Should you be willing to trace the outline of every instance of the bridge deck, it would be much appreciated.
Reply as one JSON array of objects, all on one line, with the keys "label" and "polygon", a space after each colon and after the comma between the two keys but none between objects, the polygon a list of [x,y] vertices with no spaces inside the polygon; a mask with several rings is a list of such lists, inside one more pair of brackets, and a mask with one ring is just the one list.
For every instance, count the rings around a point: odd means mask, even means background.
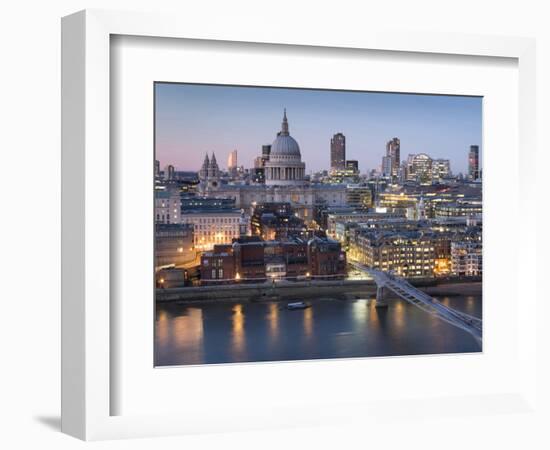
[{"label": "bridge deck", "polygon": [[368,267],[358,263],[352,263],[355,267],[368,273],[374,280],[379,287],[383,287],[389,289],[401,298],[426,312],[435,316],[446,322],[459,328],[471,334],[481,346],[482,336],[482,320],[444,305],[437,300],[413,286],[403,278],[399,278],[394,275],[374,269]]}]

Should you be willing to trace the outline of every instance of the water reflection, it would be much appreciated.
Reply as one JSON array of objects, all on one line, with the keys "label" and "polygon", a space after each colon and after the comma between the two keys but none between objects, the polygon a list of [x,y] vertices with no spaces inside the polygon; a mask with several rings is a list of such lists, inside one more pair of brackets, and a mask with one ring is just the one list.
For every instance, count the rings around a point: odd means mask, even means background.
[{"label": "water reflection", "polygon": [[168,311],[162,310],[157,314],[156,337],[157,345],[165,348],[168,344],[169,334],[170,321],[169,323]]},{"label": "water reflection", "polygon": [[246,346],[244,324],[245,326],[245,316],[243,312],[243,308],[242,304],[237,304],[232,309],[233,313],[232,320],[232,352],[233,356],[236,361],[242,361],[246,359]]},{"label": "water reflection", "polygon": [[367,300],[356,300],[352,306],[352,312],[355,326],[363,326],[366,322],[368,314],[368,309]]},{"label": "water reflection", "polygon": [[157,351],[167,347],[172,349],[173,355],[184,355],[186,364],[201,364],[204,360],[203,345],[204,333],[202,309],[198,308],[186,308],[178,315],[172,316],[166,311],[161,311],[157,317],[156,337],[157,343]]},{"label": "water reflection", "polygon": [[272,343],[276,343],[278,339],[279,335],[279,305],[276,303],[270,303],[269,306],[269,313],[267,317],[268,322],[269,326],[269,333]]},{"label": "water reflection", "polygon": [[313,307],[308,308],[304,310],[303,322],[304,334],[306,338],[306,340],[310,340],[313,336]]},{"label": "water reflection", "polygon": [[475,310],[475,301],[473,296],[469,296],[467,297],[466,298],[466,313],[471,315],[475,315],[476,311]]},{"label": "water reflection", "polygon": [[379,311],[383,311],[383,309],[376,308],[376,304],[375,299],[371,299],[369,303],[369,309],[368,324],[369,330],[376,334],[381,334],[381,323],[379,315]]},{"label": "water reflection", "polygon": [[[161,304],[157,305],[155,359],[157,365],[193,364],[251,361],[297,360],[303,359],[459,352],[476,352],[480,349],[470,335],[398,299],[388,299],[389,308],[376,308],[374,299],[351,300],[343,298],[311,300],[312,307],[304,310],[290,311],[285,308],[283,302],[235,303],[225,302],[196,305]],[[480,295],[443,297],[443,303],[475,316],[481,317],[482,301]]]},{"label": "water reflection", "polygon": [[392,312],[393,318],[393,324],[399,333],[401,332],[405,326],[405,305],[402,301],[398,301],[392,306],[393,310]]}]

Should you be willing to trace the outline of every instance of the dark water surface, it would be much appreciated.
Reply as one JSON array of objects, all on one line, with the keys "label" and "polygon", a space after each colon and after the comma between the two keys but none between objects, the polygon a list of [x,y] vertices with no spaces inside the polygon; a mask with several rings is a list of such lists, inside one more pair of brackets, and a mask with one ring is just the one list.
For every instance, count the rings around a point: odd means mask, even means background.
[{"label": "dark water surface", "polygon": [[[184,304],[166,303],[157,305],[155,329],[155,366],[313,359],[471,352],[477,352],[481,350],[469,334],[438,319],[399,299],[390,299],[388,309],[376,309],[373,299],[346,300],[343,296],[329,299],[313,300],[310,308],[303,310],[286,310],[287,301],[254,303],[244,302],[227,302],[196,304]],[[474,316],[481,317],[482,307],[481,292],[475,295],[456,295],[445,297],[437,297],[442,303]]]}]

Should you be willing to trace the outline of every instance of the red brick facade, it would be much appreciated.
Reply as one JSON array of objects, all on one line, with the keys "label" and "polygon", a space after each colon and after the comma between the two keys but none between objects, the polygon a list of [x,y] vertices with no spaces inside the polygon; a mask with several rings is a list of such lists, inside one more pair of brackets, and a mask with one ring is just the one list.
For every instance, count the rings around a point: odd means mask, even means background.
[{"label": "red brick facade", "polygon": [[346,275],[346,260],[345,253],[341,249],[340,243],[326,238],[314,238],[308,241],[302,240],[298,238],[286,241],[264,241],[258,237],[246,237],[235,240],[232,245],[216,245],[212,251],[204,253],[201,258],[201,284],[206,285],[239,281],[244,282],[258,280],[264,280],[271,276],[283,277],[290,280],[305,277],[315,277],[320,276],[330,278]]}]

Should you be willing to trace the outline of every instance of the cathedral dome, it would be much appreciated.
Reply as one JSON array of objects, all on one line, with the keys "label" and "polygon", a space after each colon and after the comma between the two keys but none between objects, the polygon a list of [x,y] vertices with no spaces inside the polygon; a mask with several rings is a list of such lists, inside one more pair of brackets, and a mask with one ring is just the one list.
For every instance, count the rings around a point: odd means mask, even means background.
[{"label": "cathedral dome", "polygon": [[291,155],[300,157],[300,151],[299,146],[295,139],[288,135],[279,135],[272,144],[271,149],[270,156],[279,155]]},{"label": "cathedral dome", "polygon": [[270,150],[269,157],[264,166],[265,178],[265,184],[268,186],[283,186],[300,185],[304,184],[305,174],[305,164],[301,160],[300,148],[295,139],[290,136],[288,122],[285,109],[281,130],[273,142]]},{"label": "cathedral dome", "polygon": [[299,158],[301,157],[299,145],[294,138],[290,136],[289,131],[288,122],[285,109],[282,125],[282,128],[273,142],[271,148],[270,157],[277,156],[294,156]]}]

